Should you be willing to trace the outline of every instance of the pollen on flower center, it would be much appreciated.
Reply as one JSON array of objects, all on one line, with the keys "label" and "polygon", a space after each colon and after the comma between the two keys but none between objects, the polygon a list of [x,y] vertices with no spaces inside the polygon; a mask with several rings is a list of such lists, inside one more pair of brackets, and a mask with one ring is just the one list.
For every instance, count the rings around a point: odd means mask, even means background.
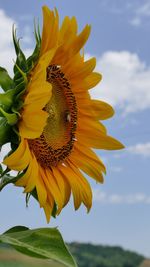
[{"label": "pollen on flower center", "polygon": [[52,96],[50,100],[47,104],[44,109],[49,115],[46,125],[41,136],[38,138],[32,140],[28,140],[30,148],[32,149],[37,159],[41,165],[45,167],[56,166],[59,162],[64,160],[70,153],[74,143],[75,139],[75,135],[77,119],[77,110],[76,101],[74,96],[71,90],[70,84],[61,71],[59,66],[54,65],[50,65],[47,69],[47,81],[52,84]]}]

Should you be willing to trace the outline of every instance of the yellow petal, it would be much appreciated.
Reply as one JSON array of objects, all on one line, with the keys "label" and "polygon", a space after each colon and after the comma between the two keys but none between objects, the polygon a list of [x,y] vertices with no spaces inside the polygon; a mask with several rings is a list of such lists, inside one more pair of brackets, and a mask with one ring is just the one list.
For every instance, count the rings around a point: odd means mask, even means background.
[{"label": "yellow petal", "polygon": [[96,59],[94,58],[92,58],[86,61],[82,63],[84,64],[79,64],[81,65],[77,67],[79,68],[71,74],[73,75],[70,75],[69,79],[72,81],[74,79],[78,82],[80,79],[84,79],[86,77],[92,72],[96,65]]},{"label": "yellow petal", "polygon": [[44,6],[43,9],[43,29],[42,33],[41,50],[41,55],[42,55],[50,49],[57,45],[58,38],[58,33],[59,19],[57,10],[55,8],[55,12],[50,10],[49,10],[47,6]]},{"label": "yellow petal", "polygon": [[53,208],[49,203],[48,200],[43,207],[46,217],[47,221],[47,223],[49,223],[51,216],[51,215]]},{"label": "yellow petal", "polygon": [[86,42],[89,36],[90,32],[90,27],[88,24],[81,33],[76,37],[74,39],[71,43],[67,41],[65,41],[65,43],[58,48],[52,62],[55,64],[58,64],[59,61],[59,65],[63,65],[67,63],[69,59],[76,55],[84,45]]},{"label": "yellow petal", "polygon": [[109,136],[102,134],[99,135],[99,137],[95,135],[93,139],[92,137],[87,135],[80,132],[81,133],[77,132],[79,133],[76,133],[76,137],[80,142],[81,143],[86,143],[86,145],[90,147],[99,149],[114,150],[118,150],[124,148],[124,145],[117,140]]},{"label": "yellow petal", "polygon": [[53,57],[56,48],[47,52],[43,55],[41,57],[38,64],[35,69],[31,75],[31,77],[27,90],[28,93],[25,97],[24,103],[24,107],[22,111],[22,116],[19,125],[20,134],[25,138],[36,138],[40,136],[43,131],[43,129],[45,126],[48,115],[45,111],[42,110],[49,101],[51,97],[52,91],[52,87],[50,83],[46,81],[46,69],[49,64],[51,59]]},{"label": "yellow petal", "polygon": [[[47,83],[48,84],[46,81],[47,72],[47,68],[50,64],[53,57],[55,53],[57,48],[55,47],[46,52],[42,55],[41,55],[37,64],[33,71],[32,73],[31,71],[31,78],[27,89],[29,90],[27,91],[35,90],[36,92],[40,92],[41,90],[41,83],[45,82],[45,88]],[[48,87],[47,91],[49,89]]]},{"label": "yellow petal", "polygon": [[[83,116],[78,118],[78,132],[87,135],[91,137],[100,137],[101,133],[104,134],[106,134],[106,129],[104,125],[98,121],[96,121],[92,118],[85,117],[85,119]],[[83,123],[84,120],[86,120],[86,123]]]},{"label": "yellow petal", "polygon": [[52,209],[53,211],[55,201],[54,200],[54,199],[51,193],[50,192],[49,190],[47,196],[47,201]]},{"label": "yellow petal", "polygon": [[[105,167],[101,161],[95,156],[96,160],[94,160],[93,154],[95,153],[88,148],[84,146],[78,146],[78,141],[76,145],[76,146],[70,155],[69,158],[71,161],[89,176],[93,178],[97,181],[101,183],[103,183],[103,177],[102,172],[105,172]],[[91,156],[92,153],[92,158]]]},{"label": "yellow petal", "polygon": [[112,107],[108,104],[102,101],[96,100],[89,100],[91,101],[86,101],[82,103],[82,105],[79,110],[79,116],[84,116],[82,115],[89,117],[93,117],[98,120],[104,120],[109,118],[113,116],[114,115],[114,111]]},{"label": "yellow petal", "polygon": [[14,170],[21,171],[25,169],[28,165],[31,159],[31,154],[29,149],[28,144],[26,140],[22,139],[18,147],[10,156],[6,157],[3,163],[9,167],[9,168]]},{"label": "yellow petal", "polygon": [[89,36],[91,29],[90,25],[86,25],[82,32],[79,34],[71,46],[72,47],[73,55],[79,52],[86,42]]},{"label": "yellow petal", "polygon": [[41,79],[41,82],[39,86],[36,84],[40,90],[39,92],[31,90],[28,94],[25,99],[24,106],[25,107],[30,105],[30,109],[34,107],[34,109],[40,109],[44,108],[47,103],[48,103],[51,98],[52,94],[52,85],[50,83],[46,82],[43,82]]},{"label": "yellow petal", "polygon": [[48,117],[48,113],[42,110],[37,111],[39,112],[33,111],[32,111],[29,109],[23,112],[22,119],[19,123],[19,131],[21,136],[25,138],[32,139],[37,138],[41,135],[46,124],[47,119]]},{"label": "yellow petal", "polygon": [[59,168],[64,177],[68,180],[68,182],[70,185],[72,190],[74,201],[75,210],[76,208],[77,210],[80,206],[82,201],[84,203],[88,210],[90,209],[92,201],[92,196],[91,189],[87,181],[86,180],[76,168],[67,160],[67,161],[69,165],[66,166],[60,165]]},{"label": "yellow petal", "polygon": [[83,84],[84,82],[84,87],[87,91],[88,90],[96,86],[102,79],[102,75],[100,73],[94,72],[90,74],[84,79]]},{"label": "yellow petal", "polygon": [[67,179],[68,182],[71,188],[73,195],[74,202],[74,206],[76,210],[80,207],[82,200],[81,192],[79,183],[78,182],[77,175],[67,166],[61,165],[60,164],[59,169],[64,178]]},{"label": "yellow petal", "polygon": [[97,118],[97,119],[104,120],[109,118],[113,116],[114,114],[114,109],[108,104],[102,101],[98,100],[92,100],[91,104],[92,108],[93,111]]},{"label": "yellow petal", "polygon": [[[81,66],[83,66],[84,62],[83,58],[81,57],[80,53],[78,53],[76,54],[69,59],[63,66],[62,64],[62,72],[65,73],[65,74],[69,81],[71,79],[69,78],[75,74],[73,73],[76,73],[80,68],[81,70]],[[73,84],[74,80],[70,83]],[[78,85],[79,87],[79,84]]]},{"label": "yellow petal", "polygon": [[30,173],[27,184],[24,191],[26,193],[32,192],[36,185],[39,178],[39,169],[37,161],[34,155],[32,155],[32,161],[31,161],[29,166],[30,170]]},{"label": "yellow petal", "polygon": [[100,167],[102,172],[106,174],[106,170],[105,166],[101,160],[92,149],[86,146],[82,143],[79,142],[79,139],[76,143],[75,141],[74,147],[78,150],[83,152],[82,153],[88,157],[90,159],[96,163],[98,167],[99,166]]},{"label": "yellow petal", "polygon": [[72,85],[74,89],[74,91],[80,95],[81,92],[84,91],[88,90],[94,87],[101,81],[102,77],[103,76],[99,73],[93,72],[91,73],[82,80],[82,83],[79,84],[79,80],[77,83],[75,80],[72,80]]},{"label": "yellow petal", "polygon": [[54,176],[56,180],[60,191],[62,195],[63,201],[63,206],[65,206],[68,202],[70,198],[71,191],[70,184],[69,186],[67,179],[66,181],[65,177],[62,177],[61,173],[59,171],[59,165],[57,169],[57,167],[53,167],[52,170]]},{"label": "yellow petal", "polygon": [[[79,92],[75,91],[74,92],[76,99],[77,103],[79,107],[80,108],[83,104],[87,102],[87,105],[89,105],[89,101],[91,100],[91,97],[88,91],[84,91],[77,93]],[[73,88],[74,90],[74,85]]]},{"label": "yellow petal", "polygon": [[48,195],[44,181],[44,178],[40,171],[40,166],[39,168],[39,175],[37,176],[36,183],[36,189],[38,197],[38,200],[40,204],[40,207],[44,207],[46,205],[47,197],[47,193]]},{"label": "yellow petal", "polygon": [[67,41],[71,42],[75,37],[77,33],[77,22],[75,17],[72,17],[71,19],[67,16],[66,16],[63,21],[62,25],[59,32],[59,43],[60,45]]},{"label": "yellow petal", "polygon": [[59,189],[55,179],[52,174],[50,170],[48,169],[46,169],[42,171],[42,176],[44,177],[44,181],[48,191],[51,193],[54,199],[58,206],[58,212],[59,214],[63,207],[63,199],[62,197]]},{"label": "yellow petal", "polygon": [[88,182],[81,173],[77,167],[76,169],[76,166],[69,160],[68,159],[68,163],[70,167],[77,176],[76,176],[78,184],[79,182],[81,193],[82,201],[87,208],[87,211],[89,211],[92,205],[92,193],[91,188]]},{"label": "yellow petal", "polygon": [[33,159],[31,158],[29,165],[24,175],[19,179],[18,180],[15,184],[17,186],[25,187],[27,185],[30,175],[31,177],[33,162],[32,164]]}]

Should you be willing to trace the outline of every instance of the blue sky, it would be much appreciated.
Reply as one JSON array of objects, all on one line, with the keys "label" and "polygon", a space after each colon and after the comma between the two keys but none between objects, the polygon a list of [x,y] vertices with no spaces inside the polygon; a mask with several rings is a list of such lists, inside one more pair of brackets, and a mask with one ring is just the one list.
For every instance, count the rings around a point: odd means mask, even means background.
[{"label": "blue sky", "polygon": [[[107,167],[107,174],[105,178],[105,183],[101,185],[91,182],[94,194],[93,206],[91,212],[87,215],[84,207],[75,213],[71,202],[63,211],[61,215],[55,220],[52,219],[49,227],[58,226],[62,233],[65,241],[78,241],[114,245],[120,245],[128,249],[136,251],[150,257],[150,185],[149,174],[150,148],[150,125],[149,121],[150,111],[150,58],[149,54],[150,40],[150,0],[125,0],[98,0],[86,1],[88,0],[76,1],[65,0],[57,1],[37,1],[33,0],[23,1],[16,0],[12,1],[6,0],[0,0],[0,65],[8,68],[12,74],[12,59],[15,57],[12,45],[11,34],[11,28],[14,21],[17,26],[19,36],[24,37],[21,42],[28,56],[31,52],[34,45],[33,30],[33,17],[39,18],[42,22],[41,9],[42,5],[47,4],[50,8],[57,7],[62,21],[65,15],[76,16],[79,24],[79,31],[87,23],[92,25],[92,32],[85,49],[87,56],[97,56],[97,70],[103,74],[103,82],[90,92],[93,97],[104,100],[110,103],[115,107],[116,113],[115,117],[105,122],[110,134],[121,140],[126,146],[126,150],[118,152],[97,151],[98,155],[102,158]],[[43,227],[47,226],[43,212],[39,209],[38,204],[31,200],[28,210],[25,206],[24,196],[21,189],[9,186],[0,193],[0,233],[15,225],[25,225],[29,227]]]}]

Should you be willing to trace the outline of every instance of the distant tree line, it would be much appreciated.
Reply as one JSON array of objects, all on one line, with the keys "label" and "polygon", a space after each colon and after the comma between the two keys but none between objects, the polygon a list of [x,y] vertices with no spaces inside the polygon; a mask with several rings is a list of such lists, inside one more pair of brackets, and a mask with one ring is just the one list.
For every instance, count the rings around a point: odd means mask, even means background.
[{"label": "distant tree line", "polygon": [[144,257],[136,253],[128,251],[125,250],[120,247],[115,247],[89,244],[75,243],[76,242],[68,244],[68,245],[77,262],[79,267],[136,267],[140,266],[140,265],[144,259]]}]

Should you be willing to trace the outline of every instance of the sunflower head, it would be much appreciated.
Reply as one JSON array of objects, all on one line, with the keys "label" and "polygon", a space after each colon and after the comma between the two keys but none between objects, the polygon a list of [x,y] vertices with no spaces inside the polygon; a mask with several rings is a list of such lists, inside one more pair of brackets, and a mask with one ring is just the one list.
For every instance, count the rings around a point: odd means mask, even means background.
[{"label": "sunflower head", "polygon": [[[7,142],[11,142],[12,152],[4,159],[3,163],[7,166],[7,170],[15,170],[19,172],[16,178],[10,179],[9,182],[13,182],[16,186],[24,187],[24,191],[27,195],[27,203],[30,195],[34,196],[44,210],[48,222],[51,215],[57,215],[68,202],[72,192],[75,209],[78,209],[82,203],[90,210],[92,203],[92,194],[90,185],[84,175],[85,174],[101,183],[103,182],[103,174],[106,170],[104,165],[98,156],[94,153],[93,149],[106,149],[111,150],[124,148],[121,143],[108,135],[106,129],[100,121],[112,116],[114,112],[112,107],[103,101],[91,99],[89,90],[98,84],[101,79],[101,74],[94,71],[96,63],[95,57],[85,61],[82,51],[90,33],[90,26],[86,25],[82,32],[78,33],[76,18],[65,17],[61,26],[59,26],[59,16],[57,10],[51,11],[45,5],[43,8],[43,28],[41,36],[39,29],[35,29],[35,35],[36,45],[32,55],[27,60],[21,49],[14,29],[13,34],[14,45],[17,57],[14,69],[14,77],[12,80],[4,69],[0,70],[0,85],[5,91],[1,98],[0,112],[1,118],[1,130],[0,141],[2,145]],[[6,82],[3,83],[1,77],[3,72]]]}]

